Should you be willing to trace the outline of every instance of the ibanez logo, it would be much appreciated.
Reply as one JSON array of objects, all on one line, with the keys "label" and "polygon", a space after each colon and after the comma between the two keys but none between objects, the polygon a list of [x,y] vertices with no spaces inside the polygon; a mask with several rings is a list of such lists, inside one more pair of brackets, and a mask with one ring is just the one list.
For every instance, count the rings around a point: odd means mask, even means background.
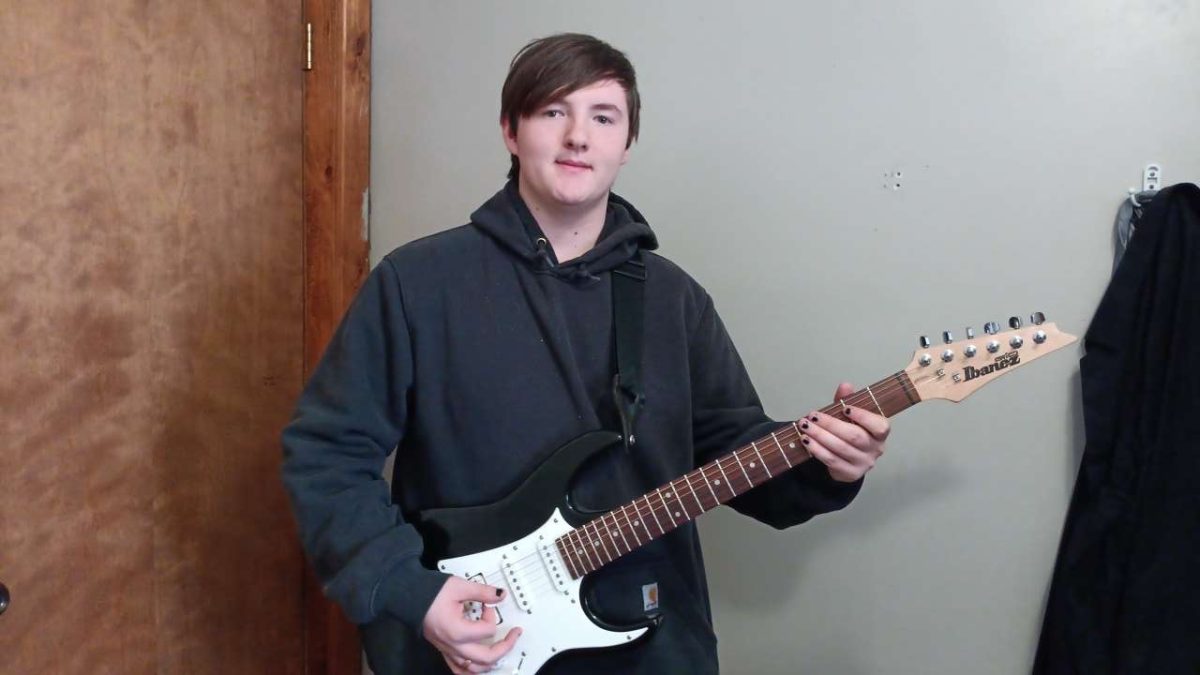
[{"label": "ibanez logo", "polygon": [[993,363],[980,368],[976,368],[969,365],[965,367],[963,372],[965,381],[969,381],[978,377],[990,374],[996,371],[1001,370],[1020,363],[1020,353],[1016,351],[1012,351],[997,357]]}]

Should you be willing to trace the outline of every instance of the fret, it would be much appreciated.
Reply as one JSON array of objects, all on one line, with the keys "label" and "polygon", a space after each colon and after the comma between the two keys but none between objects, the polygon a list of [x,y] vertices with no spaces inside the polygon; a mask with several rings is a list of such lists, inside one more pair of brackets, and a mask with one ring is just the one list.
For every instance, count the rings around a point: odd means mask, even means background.
[{"label": "fret", "polygon": [[755,442],[751,441],[751,446],[758,457],[760,462],[762,463],[763,469],[767,474],[768,479],[773,477],[766,463],[758,449]]},{"label": "fret", "polygon": [[688,486],[688,488],[697,504],[699,509],[699,514],[696,515],[702,515],[705,511],[705,510],[696,492],[691,484],[691,483],[687,473],[683,477]]},{"label": "fret", "polygon": [[686,522],[694,517],[689,513],[683,500],[679,494],[679,490],[675,483],[677,481],[672,481],[667,484],[670,488],[670,493],[672,497],[676,502],[679,507],[679,511],[677,511],[673,514],[675,517],[679,517],[681,512]]},{"label": "fret", "polygon": [[707,477],[705,469],[703,467],[699,470],[700,476],[704,478],[705,484],[707,485],[711,495],[712,495],[714,502],[714,508],[721,503],[714,490],[711,483]]},{"label": "fret", "polygon": [[626,547],[626,553],[630,552],[633,550],[625,536],[622,527],[616,521],[616,517],[612,518],[612,526],[609,531],[614,541],[614,546],[616,542],[616,535],[612,534],[614,529],[620,536]]},{"label": "fret", "polygon": [[718,458],[715,463],[721,474],[727,486],[731,493],[731,498],[737,496],[738,494],[725,472],[721,463],[723,458]]},{"label": "fret", "polygon": [[592,559],[592,555],[586,542],[584,542],[579,529],[573,531],[577,545],[577,553],[581,554],[587,558],[588,566],[592,569],[598,569],[601,565]]},{"label": "fret", "polygon": [[611,519],[606,515],[592,521],[593,527],[597,532],[607,551],[610,541],[617,554],[615,557],[620,557],[621,553],[620,549],[615,540],[615,535],[611,526]]},{"label": "fret", "polygon": [[568,567],[570,575],[574,578],[577,578],[583,574],[580,571],[582,568],[576,564],[574,556],[570,555],[570,550],[565,539],[561,537],[556,540],[556,545],[558,549],[560,556]]},{"label": "fret", "polygon": [[[601,559],[600,553],[608,553],[604,548],[603,539],[599,534],[595,527],[595,521],[585,524],[582,529],[586,535],[587,529],[591,526],[592,533],[588,538],[588,548],[597,551],[597,559]],[[601,564],[605,564],[612,561],[613,557],[609,555],[609,560]]]},{"label": "fret", "polygon": [[754,486],[754,482],[750,478],[743,465],[739,456],[740,451],[736,451],[732,454],[741,469],[743,474],[746,479],[748,485],[746,489],[748,490]]},{"label": "fret", "polygon": [[887,417],[875,396],[871,389],[869,385],[865,388],[867,392],[874,403],[881,416]]},{"label": "fret", "polygon": [[899,412],[904,409],[919,402],[919,397],[912,388],[911,382],[903,371],[892,377],[900,383],[901,389],[909,401],[908,405],[898,408],[896,412]]},{"label": "fret", "polygon": [[771,438],[775,443],[780,453],[783,458],[789,469],[793,468],[793,466],[777,437],[775,432],[770,434]]},{"label": "fret", "polygon": [[[643,543],[638,535],[637,529],[641,523],[641,518],[636,509],[636,502],[631,502],[631,503],[621,507],[621,512],[625,517],[626,521],[629,526],[630,531],[633,535],[639,547],[644,544]],[[633,506],[635,510],[635,515],[638,516],[636,520],[631,520],[626,510],[629,506]]]},{"label": "fret", "polygon": [[655,521],[658,526],[661,535],[666,533],[666,529],[662,525],[652,504],[650,501],[648,496],[644,497],[644,498],[650,510],[650,512]]},{"label": "fret", "polygon": [[660,498],[667,513],[667,514],[671,519],[673,526],[677,526],[678,524],[673,516],[672,516],[670,508],[662,494],[662,490],[658,488],[657,493]]}]

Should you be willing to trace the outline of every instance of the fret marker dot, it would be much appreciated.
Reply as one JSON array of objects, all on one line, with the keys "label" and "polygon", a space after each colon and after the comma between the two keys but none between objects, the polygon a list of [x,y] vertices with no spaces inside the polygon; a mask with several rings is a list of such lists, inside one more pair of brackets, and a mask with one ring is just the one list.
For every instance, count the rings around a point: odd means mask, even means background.
[{"label": "fret marker dot", "polygon": [[598,547],[600,546],[600,542],[601,541],[597,540],[595,541],[594,542],[594,547]]},{"label": "fret marker dot", "polygon": [[640,527],[641,524],[640,521],[636,520],[631,524],[636,527]]},{"label": "fret marker dot", "polygon": [[721,481],[718,479],[714,481],[714,484],[718,486],[721,484]]},{"label": "fret marker dot", "polygon": [[789,443],[789,449],[794,449],[796,448],[796,444],[793,442],[791,443]]},{"label": "fret marker dot", "polygon": [[750,462],[749,466],[752,468],[755,468],[756,464],[755,462]]},{"label": "fret marker dot", "polygon": [[680,512],[676,511],[674,514],[677,518],[681,516]]}]

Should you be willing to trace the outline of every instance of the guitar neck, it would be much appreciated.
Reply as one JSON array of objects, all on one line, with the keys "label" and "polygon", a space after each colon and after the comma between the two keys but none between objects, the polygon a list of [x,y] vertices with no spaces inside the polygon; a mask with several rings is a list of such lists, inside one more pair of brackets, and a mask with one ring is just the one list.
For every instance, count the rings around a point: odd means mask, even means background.
[{"label": "guitar neck", "polygon": [[[681,525],[808,460],[810,456],[800,441],[801,433],[796,421],[688,473],[558,538],[555,543],[573,578],[579,578],[652,541]],[[904,370],[845,397],[845,404],[876,411],[889,418],[919,402],[921,398]],[[834,403],[820,411],[830,415],[840,415],[841,403]]]}]

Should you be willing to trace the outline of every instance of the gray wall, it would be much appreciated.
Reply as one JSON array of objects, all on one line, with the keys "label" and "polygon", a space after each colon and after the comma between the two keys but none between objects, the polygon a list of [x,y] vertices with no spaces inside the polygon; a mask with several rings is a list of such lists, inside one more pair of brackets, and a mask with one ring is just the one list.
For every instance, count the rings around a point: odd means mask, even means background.
[{"label": "gray wall", "polygon": [[[611,2],[378,2],[374,9],[372,191],[373,260],[407,240],[457,224],[502,184],[508,162],[497,127],[499,91],[510,57],[527,39],[562,30],[593,32],[627,52],[638,69],[644,100],[643,136],[616,187],[651,219],[666,254],[707,286],[739,347],[771,415],[793,418],[826,403],[839,379],[868,384],[906,365],[918,336],[1039,310],[1081,336],[1107,282],[1112,258],[1111,227],[1119,203],[1149,160],[1162,163],[1165,183],[1200,181],[1200,77],[1200,9],[1189,1],[827,3]],[[729,673],[1021,673],[1030,667],[1062,522],[1082,447],[1077,347],[1068,349],[998,381],[958,405],[934,401],[898,416],[888,453],[850,509],[780,533],[721,509],[702,522],[723,665]]]}]

